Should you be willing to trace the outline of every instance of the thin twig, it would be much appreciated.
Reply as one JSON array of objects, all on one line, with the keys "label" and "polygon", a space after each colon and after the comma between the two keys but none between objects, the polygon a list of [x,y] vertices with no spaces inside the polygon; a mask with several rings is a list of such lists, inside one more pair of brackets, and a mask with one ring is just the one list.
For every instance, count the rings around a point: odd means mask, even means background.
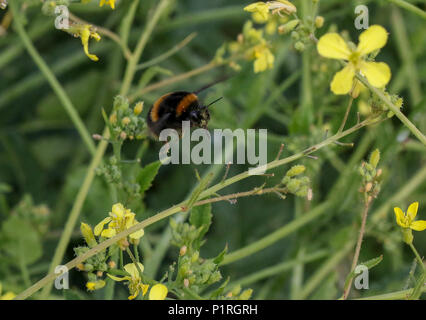
[{"label": "thin twig", "polygon": [[[365,228],[368,211],[371,203],[371,200],[367,200],[365,203],[362,218],[362,223],[360,229],[355,252],[351,268],[352,273],[355,269],[357,265],[361,248],[361,246],[363,238],[365,232]],[[350,292],[352,283],[352,277],[344,291],[343,298],[345,300],[346,300]]]},{"label": "thin twig", "polygon": [[135,70],[139,70],[144,69],[159,63],[160,62],[165,60],[177,52],[185,46],[196,37],[197,33],[193,32],[182,40],[181,42],[176,45],[168,51],[148,61],[138,65]]}]

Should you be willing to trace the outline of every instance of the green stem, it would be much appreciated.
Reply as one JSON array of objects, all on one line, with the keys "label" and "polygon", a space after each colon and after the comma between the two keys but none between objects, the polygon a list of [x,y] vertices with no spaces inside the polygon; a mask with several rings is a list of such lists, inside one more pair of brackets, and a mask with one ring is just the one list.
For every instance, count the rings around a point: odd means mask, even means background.
[{"label": "green stem", "polygon": [[[143,273],[139,265],[137,260],[129,248],[130,247],[126,247],[126,251],[135,266],[136,267],[140,277],[141,277],[143,283],[144,282],[145,284]],[[121,251],[122,253],[122,250]]]},{"label": "green stem", "polygon": [[426,273],[426,268],[418,252],[412,243],[409,244],[409,245],[411,249],[414,253],[417,261],[418,261],[419,264],[422,268],[423,273]]},{"label": "green stem", "polygon": [[[414,289],[413,288],[411,289],[403,290],[379,295],[373,296],[357,299],[355,300],[398,300],[405,299],[411,295]],[[422,291],[422,292],[426,292],[426,286],[423,286]]]},{"label": "green stem", "polygon": [[426,19],[426,12],[412,4],[407,2],[403,0],[387,0],[392,3],[393,3],[398,6],[419,16],[424,19]]},{"label": "green stem", "polygon": [[161,0],[155,10],[154,14],[150,17],[144,30],[137,44],[134,52],[129,60],[125,73],[120,95],[126,95],[130,89],[133,78],[137,69],[137,65],[139,61],[147,42],[151,35],[162,13],[169,3],[170,0]]},{"label": "green stem", "polygon": [[354,99],[353,98],[351,94],[350,98],[345,114],[342,122],[340,127],[338,131],[339,132],[343,131],[344,128],[349,115],[352,104]]},{"label": "green stem", "polygon": [[389,108],[400,120],[425,146],[426,144],[426,137],[400,110],[400,109],[391,102],[384,94],[381,90],[374,87],[368,82],[366,78],[357,73],[356,76],[363,84],[369,88],[369,90],[376,94]]},{"label": "green stem", "polygon": [[16,30],[28,52],[49,83],[68,114],[80,135],[83,141],[86,145],[90,153],[94,155],[96,150],[95,145],[90,135],[73,104],[63,88],[41,56],[33,45],[23,26],[19,12],[18,5],[15,1],[11,1],[10,6],[14,17],[13,22]]},{"label": "green stem", "polygon": [[414,60],[414,56],[405,25],[404,20],[399,9],[397,8],[392,8],[391,20],[396,42],[399,55],[401,60],[402,60],[405,71],[405,77],[408,88],[413,104],[416,105],[422,100],[422,93],[416,67],[416,64]]}]

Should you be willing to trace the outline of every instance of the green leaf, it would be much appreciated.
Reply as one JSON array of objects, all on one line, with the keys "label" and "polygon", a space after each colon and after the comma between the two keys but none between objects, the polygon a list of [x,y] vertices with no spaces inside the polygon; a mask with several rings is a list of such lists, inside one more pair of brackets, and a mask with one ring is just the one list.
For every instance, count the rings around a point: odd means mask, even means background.
[{"label": "green leaf", "polygon": [[144,167],[139,173],[137,177],[137,182],[139,183],[140,187],[140,191],[142,195],[151,187],[153,181],[156,176],[161,165],[161,161],[157,161],[149,164]]},{"label": "green leaf", "polygon": [[[380,256],[359,264],[357,265],[362,265],[366,266],[369,270],[377,265],[382,261],[383,257],[383,255],[380,255]],[[347,279],[346,277],[344,288],[346,289],[352,279],[357,275],[355,273],[356,267],[352,272],[348,274]]]},{"label": "green leaf", "polygon": [[202,227],[203,229],[202,234],[201,232],[200,237],[204,236],[204,235],[208,230],[210,226],[212,220],[211,205],[209,202],[208,204],[206,204],[195,207],[192,208],[189,220],[190,224],[196,226],[194,227],[198,228]]},{"label": "green leaf", "polygon": [[35,228],[28,222],[16,216],[13,216],[4,222],[2,229],[3,236],[5,237],[5,242],[3,245],[4,250],[20,264],[28,265],[33,263],[41,257],[42,253],[42,245],[38,234]]},{"label": "green leaf", "polygon": [[226,245],[224,249],[220,254],[213,259],[213,262],[218,265],[223,261],[225,256],[228,251],[228,245]]}]

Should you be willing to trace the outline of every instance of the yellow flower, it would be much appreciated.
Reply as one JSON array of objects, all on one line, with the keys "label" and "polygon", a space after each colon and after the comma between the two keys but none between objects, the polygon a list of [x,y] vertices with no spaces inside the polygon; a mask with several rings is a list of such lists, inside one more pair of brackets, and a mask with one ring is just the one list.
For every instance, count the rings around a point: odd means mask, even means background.
[{"label": "yellow flower", "polygon": [[[112,206],[112,210],[107,218],[103,219],[99,224],[95,226],[94,231],[96,236],[101,236],[106,238],[110,238],[123,231],[129,228],[138,223],[139,222],[135,219],[135,215],[130,209],[126,209],[121,203],[117,203]],[[144,231],[145,230],[141,229],[129,235],[130,239],[135,240],[140,238],[144,235]],[[105,230],[104,227],[107,223],[108,226]]]},{"label": "yellow flower", "polygon": [[167,287],[165,285],[161,284],[155,284],[151,289],[149,295],[149,300],[163,300],[166,298],[168,291]]},{"label": "yellow flower", "polygon": [[[115,281],[129,281],[128,285],[129,291],[131,295],[127,299],[132,300],[138,296],[139,292],[141,292],[143,297],[149,289],[149,285],[143,284],[139,273],[137,268],[134,263],[129,263],[124,266],[125,271],[130,274],[129,276],[119,277],[109,274],[106,275]],[[145,267],[140,263],[137,264],[142,272]]]},{"label": "yellow flower", "polygon": [[383,47],[386,44],[388,35],[385,29],[378,25],[373,25],[359,35],[359,44],[355,50],[350,49],[341,36],[336,33],[330,33],[326,34],[320,38],[317,44],[317,49],[320,55],[328,58],[337,59],[342,59],[348,61],[348,64],[340,71],[336,73],[331,83],[331,91],[336,94],[347,94],[352,89],[353,81],[356,71],[360,71],[367,79],[372,86],[380,88],[385,86],[389,81],[391,77],[391,72],[389,67],[386,63],[380,62],[369,62],[362,59],[368,54]]},{"label": "yellow flower", "polygon": [[102,288],[106,285],[106,282],[103,280],[98,280],[96,281],[90,281],[86,283],[86,287],[88,291],[92,291],[101,289]]},{"label": "yellow flower", "polygon": [[245,11],[256,13],[264,20],[268,20],[270,10],[272,14],[278,13],[280,16],[283,11],[286,14],[290,14],[296,12],[297,8],[290,2],[285,0],[280,0],[276,1],[258,2],[249,5],[244,8]]},{"label": "yellow flower", "polygon": [[424,220],[420,220],[414,221],[415,218],[417,214],[419,202],[414,202],[408,207],[407,214],[406,214],[398,207],[394,207],[394,210],[397,224],[403,228],[409,228],[416,231],[422,231],[426,229],[426,221]]},{"label": "yellow flower", "polygon": [[117,0],[100,0],[99,6],[102,7],[105,3],[110,5],[112,9],[115,9],[115,1]]},{"label": "yellow flower", "polygon": [[84,50],[85,54],[92,60],[94,61],[98,61],[99,59],[96,55],[92,54],[89,53],[88,44],[89,46],[89,39],[94,38],[98,42],[101,38],[99,34],[93,30],[91,25],[87,24],[76,24],[76,25],[69,26],[71,27],[66,31],[70,33],[75,37],[80,37]]},{"label": "yellow flower", "polygon": [[254,55],[255,59],[254,66],[254,72],[256,73],[264,71],[267,69],[271,69],[273,66],[274,61],[274,57],[270,50],[265,46],[259,46],[254,49]]},{"label": "yellow flower", "polygon": [[16,296],[16,294],[12,293],[14,292],[9,291],[2,295],[2,285],[0,282],[0,300],[13,300]]},{"label": "yellow flower", "polygon": [[269,7],[266,3],[262,2],[256,2],[245,7],[244,10],[245,11],[256,13],[260,16],[259,17],[263,19],[263,20],[267,20],[269,15]]}]

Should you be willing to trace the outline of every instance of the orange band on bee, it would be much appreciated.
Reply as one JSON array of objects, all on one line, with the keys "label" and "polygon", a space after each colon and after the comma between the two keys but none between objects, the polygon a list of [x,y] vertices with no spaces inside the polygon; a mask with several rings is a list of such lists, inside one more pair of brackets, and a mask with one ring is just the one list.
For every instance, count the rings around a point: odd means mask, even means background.
[{"label": "orange band on bee", "polygon": [[170,93],[169,93],[160,97],[154,104],[150,113],[151,119],[154,123],[155,122],[159,120],[159,109],[162,102],[166,97],[170,95]]},{"label": "orange band on bee", "polygon": [[194,102],[198,100],[197,96],[195,94],[191,93],[182,98],[182,99],[179,103],[176,109],[176,115],[179,116]]}]

